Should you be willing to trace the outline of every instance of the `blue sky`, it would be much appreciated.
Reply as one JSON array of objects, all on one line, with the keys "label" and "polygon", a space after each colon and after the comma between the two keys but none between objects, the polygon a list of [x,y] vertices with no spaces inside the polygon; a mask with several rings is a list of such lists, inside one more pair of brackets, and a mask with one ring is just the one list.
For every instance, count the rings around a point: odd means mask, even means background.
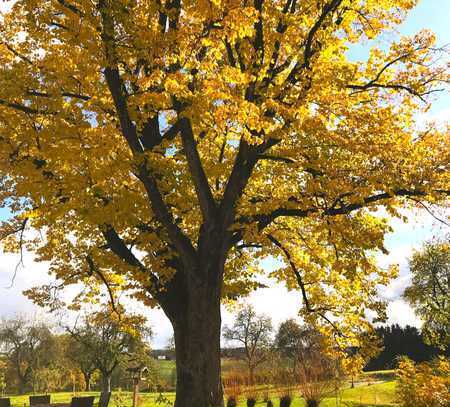
[{"label": "blue sky", "polygon": [[[382,296],[391,302],[388,310],[390,321],[402,324],[420,324],[411,309],[399,297],[409,281],[409,273],[407,265],[407,258],[415,248],[419,248],[422,243],[434,235],[450,232],[425,212],[414,211],[411,215],[409,224],[404,224],[397,220],[393,221],[394,232],[387,236],[386,244],[391,253],[387,256],[380,256],[379,263],[383,267],[391,263],[399,263],[401,268],[400,277],[389,287],[381,292]],[[43,312],[31,304],[20,292],[25,289],[48,280],[45,264],[38,264],[34,262],[31,254],[26,253],[24,260],[25,267],[19,271],[15,284],[12,288],[8,288],[18,258],[0,253],[0,317],[10,316],[16,313],[25,313],[42,316]],[[373,42],[378,45],[387,46],[389,42],[399,34],[410,35],[423,28],[428,28],[436,33],[439,45],[450,44],[450,0],[422,0],[410,14],[405,23],[399,27],[399,33],[391,33]],[[299,294],[295,292],[288,293],[282,286],[275,285],[270,288],[259,290],[252,295],[249,300],[258,311],[270,314],[274,320],[275,325],[288,317],[295,317],[301,303]],[[159,310],[149,311],[141,307],[137,307],[147,314],[155,330],[154,347],[164,346],[171,333],[170,323]],[[437,96],[427,117],[447,121],[450,116],[450,95],[441,93]],[[371,43],[365,43],[352,49],[350,55],[352,59],[362,60],[366,57]],[[223,321],[228,324],[231,320],[231,314],[224,309]],[[0,208],[0,221],[8,216],[7,210]]]}]

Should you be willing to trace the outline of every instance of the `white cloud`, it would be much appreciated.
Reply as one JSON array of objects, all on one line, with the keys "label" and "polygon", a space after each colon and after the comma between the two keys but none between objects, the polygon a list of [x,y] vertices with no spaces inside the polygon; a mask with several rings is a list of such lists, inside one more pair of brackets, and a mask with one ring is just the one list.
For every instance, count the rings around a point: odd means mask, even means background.
[{"label": "white cloud", "polygon": [[403,293],[405,289],[411,282],[411,277],[409,273],[404,275],[401,275],[390,284],[385,287],[381,287],[379,290],[379,294],[381,298],[388,301],[392,301],[398,299]]},{"label": "white cloud", "polygon": [[434,123],[440,128],[444,128],[449,123],[450,111],[450,107],[449,107],[436,111],[431,111],[417,115],[417,119],[419,128],[426,128],[426,123]]},{"label": "white cloud", "polygon": [[34,262],[33,257],[30,253],[24,252],[23,261],[23,265],[17,266],[20,258],[16,255],[2,253],[0,250],[0,317],[11,316],[17,314],[30,314],[43,313],[22,294],[23,291],[37,285],[44,284],[49,281],[51,281],[51,277],[47,273],[47,264]]},{"label": "white cloud", "polygon": [[0,13],[4,13],[9,12],[15,2],[15,0],[3,0],[0,4]]},{"label": "white cloud", "polygon": [[[274,283],[272,287],[260,289],[251,294],[248,301],[255,309],[257,313],[265,314],[271,317],[274,327],[276,327],[283,321],[289,318],[296,318],[301,305],[300,292],[291,291],[289,292],[283,285]],[[234,316],[232,311],[224,310],[223,317],[224,324],[231,324]]]},{"label": "white cloud", "polygon": [[388,324],[398,324],[401,326],[409,325],[413,326],[420,327],[422,324],[421,320],[417,317],[411,307],[403,300],[398,299],[389,303],[388,308]]}]

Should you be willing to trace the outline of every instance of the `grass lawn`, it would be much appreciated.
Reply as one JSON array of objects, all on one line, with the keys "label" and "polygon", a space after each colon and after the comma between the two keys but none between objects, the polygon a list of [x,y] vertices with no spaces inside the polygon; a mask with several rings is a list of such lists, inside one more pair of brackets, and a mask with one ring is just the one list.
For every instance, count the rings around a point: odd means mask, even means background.
[{"label": "grass lawn", "polygon": [[[359,386],[352,389],[343,390],[341,402],[337,402],[335,398],[330,398],[323,401],[320,407],[355,407],[361,404],[365,406],[395,406],[395,381]],[[165,407],[171,404],[157,402],[160,395],[156,393],[142,393],[140,396],[140,407]],[[130,392],[114,392],[110,406],[113,407],[129,407],[132,403],[132,396]],[[52,402],[70,402],[73,393],[55,393],[51,395]],[[13,407],[23,407],[28,406],[28,396],[12,396],[11,400]],[[297,396],[290,407],[304,407],[304,402]],[[172,403],[174,399],[174,393],[164,393],[163,396]],[[90,393],[77,393],[77,395],[94,395],[98,397],[98,392]],[[278,406],[278,398],[274,393],[272,395],[275,406]],[[245,401],[241,400],[238,407],[245,407]],[[266,405],[261,401],[256,404],[260,407]]]}]

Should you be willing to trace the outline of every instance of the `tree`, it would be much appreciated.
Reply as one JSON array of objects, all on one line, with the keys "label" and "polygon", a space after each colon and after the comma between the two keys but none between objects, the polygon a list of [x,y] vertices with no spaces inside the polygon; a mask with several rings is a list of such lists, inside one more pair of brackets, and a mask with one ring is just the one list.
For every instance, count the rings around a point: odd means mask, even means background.
[{"label": "tree", "polygon": [[339,369],[339,361],[332,359],[327,353],[326,344],[324,338],[318,330],[311,326],[298,324],[294,319],[288,319],[280,324],[275,340],[275,344],[281,355],[289,361],[292,367],[290,374],[291,378],[291,384],[299,385],[301,394],[305,401],[307,407],[317,407],[322,399],[337,390]]},{"label": "tree", "polygon": [[33,323],[22,317],[15,317],[17,318],[2,321],[0,325],[0,346],[4,355],[16,374],[19,386],[19,393],[22,394],[28,389],[33,389],[33,374],[39,369],[48,366],[51,360],[53,346],[52,335],[48,326],[42,323]]},{"label": "tree", "polygon": [[424,323],[422,328],[426,340],[432,344],[438,344],[446,348],[450,343],[450,243],[447,241],[432,241],[424,244],[422,249],[414,253],[410,260],[409,264],[412,275],[412,281],[411,285],[405,289],[404,298],[412,305],[419,316],[423,319]]},{"label": "tree", "polygon": [[[67,339],[67,358],[75,364],[83,374],[85,387],[84,390],[87,391],[91,391],[91,382],[93,375],[97,369],[97,365],[93,354],[91,350],[86,353],[86,344],[83,343],[80,338],[70,336]],[[83,333],[88,335],[88,329]]]},{"label": "tree", "polygon": [[33,370],[31,382],[33,392],[48,393],[67,388],[72,382],[69,378],[71,373],[74,369],[72,364],[67,357],[67,339],[65,335],[56,334],[52,334],[48,341],[43,344],[41,352],[45,354],[45,359],[41,358],[41,362],[37,368]]},{"label": "tree", "polygon": [[397,381],[397,389],[396,387],[397,398],[401,407],[417,407],[440,406],[446,406],[450,404],[450,360],[443,357],[437,358],[431,362],[425,362],[417,364],[406,357],[399,361],[399,365],[396,371]]},{"label": "tree", "polygon": [[252,306],[247,304],[239,311],[232,326],[224,328],[223,333],[224,338],[229,341],[237,342],[244,347],[244,354],[248,369],[250,385],[254,385],[254,373],[256,368],[267,360],[268,354],[271,343],[272,323],[270,317],[263,315],[258,315]]},{"label": "tree", "polygon": [[[86,287],[80,299],[91,299],[103,283],[114,301],[117,291],[124,291],[148,305],[160,305],[174,326],[177,366],[177,407],[223,405],[220,362],[221,298],[242,296],[261,284],[258,259],[270,255],[284,258],[286,264],[271,275],[292,289],[298,289],[303,299],[302,316],[311,321],[329,321],[322,330],[339,331],[338,342],[354,341],[366,327],[364,310],[382,311],[383,305],[376,300],[376,285],[386,283],[393,273],[376,269],[371,253],[383,249],[383,237],[390,225],[375,212],[381,206],[395,217],[397,208],[419,203],[441,203],[447,198],[449,153],[446,133],[432,127],[422,130],[415,123],[418,114],[428,108],[427,96],[441,87],[447,75],[432,33],[424,31],[394,43],[388,51],[373,48],[367,61],[351,61],[346,57],[349,46],[393,28],[401,22],[414,1],[288,0],[140,1],[18,0],[0,22],[0,152],[1,178],[0,199],[13,215],[1,227],[5,249],[35,248],[37,259],[51,261],[51,271],[61,281],[28,294],[40,304],[53,300],[56,287],[82,282]],[[42,230],[44,239],[24,233],[25,228]]]},{"label": "tree", "polygon": [[288,319],[280,324],[275,339],[275,345],[282,357],[286,358],[292,366],[292,375],[295,376],[297,372],[296,366],[297,368],[298,354],[303,350],[304,331],[300,325],[293,319]]},{"label": "tree", "polygon": [[5,393],[6,387],[6,375],[7,363],[4,361],[0,359],[0,394],[2,397]]},{"label": "tree", "polygon": [[116,369],[121,365],[125,365],[130,361],[135,361],[149,350],[148,346],[145,341],[151,336],[151,331],[146,325],[145,320],[142,316],[130,314],[124,314],[123,310],[119,313],[111,310],[108,307],[103,310],[85,315],[81,324],[76,326],[72,329],[67,328],[74,341],[78,342],[78,348],[84,355],[83,359],[77,359],[79,363],[87,363],[89,360],[95,368],[99,370],[101,377],[101,390],[106,393],[111,391],[111,378]]},{"label": "tree", "polygon": [[[376,333],[381,339],[381,345],[382,351],[377,355],[371,359],[365,367],[365,370],[371,371],[374,370],[383,370],[395,368],[400,356],[405,356],[415,362],[429,361],[433,358],[437,357],[440,353],[438,348],[427,345],[424,340],[424,335],[417,328],[409,326],[401,327],[396,324],[389,326],[385,326],[376,328]],[[443,354],[450,357],[450,348]]]},{"label": "tree", "polygon": [[[329,363],[330,359],[325,356],[326,346],[323,335],[315,328],[306,324],[302,326],[293,319],[288,319],[280,324],[278,331],[275,338],[275,345],[282,356],[288,359],[289,363],[292,367],[291,374],[293,378],[298,378],[301,373],[298,369],[300,365],[313,364],[317,361],[318,368],[323,365]],[[313,374],[317,374],[316,370]]]}]

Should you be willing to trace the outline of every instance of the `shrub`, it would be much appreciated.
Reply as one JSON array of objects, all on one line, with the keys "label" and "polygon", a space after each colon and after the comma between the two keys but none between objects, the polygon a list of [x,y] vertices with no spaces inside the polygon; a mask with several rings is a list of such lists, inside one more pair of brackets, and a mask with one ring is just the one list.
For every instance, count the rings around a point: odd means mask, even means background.
[{"label": "shrub", "polygon": [[227,407],[236,407],[237,405],[237,400],[235,396],[229,396],[227,402]]},{"label": "shrub", "polygon": [[228,396],[227,407],[233,407],[237,406],[238,400],[242,392],[242,389],[239,383],[239,381],[230,380],[225,388],[225,392]]},{"label": "shrub", "polygon": [[273,402],[269,399],[268,401],[267,399],[267,407],[274,407],[274,406]]},{"label": "shrub", "polygon": [[440,357],[432,362],[416,364],[408,358],[401,359],[396,373],[398,379],[397,394],[401,407],[448,407],[450,404],[450,360]]},{"label": "shrub", "polygon": [[290,407],[290,406],[292,402],[292,397],[289,395],[284,395],[280,397],[280,407]]},{"label": "shrub", "polygon": [[247,407],[253,407],[255,406],[258,399],[259,398],[257,393],[252,389],[248,389],[246,396],[247,401],[246,403]]},{"label": "shrub", "polygon": [[301,395],[305,400],[307,407],[317,407],[324,398],[334,393],[337,389],[338,383],[329,372],[333,372],[332,360],[322,357],[317,357],[310,360],[305,360],[304,363],[299,366],[298,370],[299,386]]}]

